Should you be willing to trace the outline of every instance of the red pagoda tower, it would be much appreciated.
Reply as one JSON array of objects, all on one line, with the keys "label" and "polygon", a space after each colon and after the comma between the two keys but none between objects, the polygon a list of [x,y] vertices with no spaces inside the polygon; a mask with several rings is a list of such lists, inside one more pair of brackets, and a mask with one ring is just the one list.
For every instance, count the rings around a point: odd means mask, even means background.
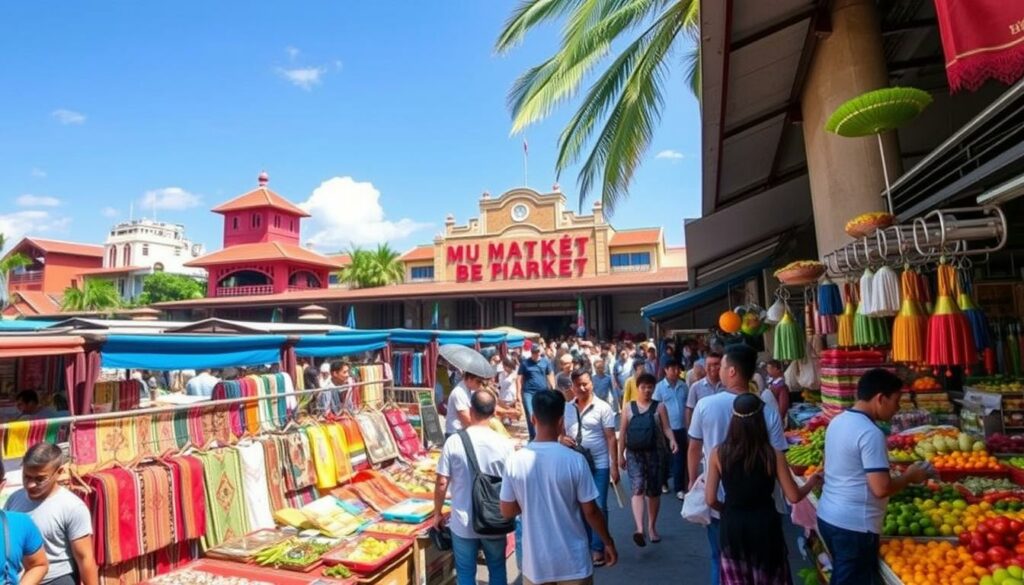
[{"label": "red pagoda tower", "polygon": [[329,273],[341,267],[338,263],[325,256],[300,246],[300,222],[309,214],[267,187],[268,175],[264,170],[258,177],[258,187],[216,207],[211,210],[224,216],[223,249],[198,258],[184,265],[205,268],[208,273],[207,297],[223,297],[279,294],[291,291],[328,288]]}]

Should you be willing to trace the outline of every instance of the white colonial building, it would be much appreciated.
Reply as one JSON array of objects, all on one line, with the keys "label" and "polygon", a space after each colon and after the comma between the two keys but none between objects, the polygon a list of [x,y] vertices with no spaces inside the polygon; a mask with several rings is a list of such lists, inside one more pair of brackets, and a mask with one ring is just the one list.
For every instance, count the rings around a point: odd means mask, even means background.
[{"label": "white colonial building", "polygon": [[144,277],[156,272],[165,272],[189,276],[201,280],[206,280],[206,273],[204,269],[186,267],[185,263],[204,254],[204,247],[187,239],[183,225],[144,219],[125,221],[112,227],[104,244],[103,268],[84,271],[81,275],[86,278],[102,278],[113,281],[123,299],[132,300],[142,294]]}]

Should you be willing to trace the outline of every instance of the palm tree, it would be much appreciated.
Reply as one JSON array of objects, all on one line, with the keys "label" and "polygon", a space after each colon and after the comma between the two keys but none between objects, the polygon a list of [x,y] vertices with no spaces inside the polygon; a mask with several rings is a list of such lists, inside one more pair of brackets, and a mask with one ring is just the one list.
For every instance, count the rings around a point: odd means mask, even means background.
[{"label": "palm tree", "polygon": [[[0,307],[6,307],[9,297],[9,293],[8,286],[10,273],[15,270],[32,265],[32,260],[26,256],[20,253],[14,253],[0,259]],[[0,254],[6,246],[6,236],[0,233]]]},{"label": "palm tree", "polygon": [[580,160],[588,143],[593,142],[578,176],[580,209],[596,182],[601,184],[601,199],[606,211],[612,212],[616,204],[626,197],[629,185],[649,145],[663,108],[663,88],[670,71],[672,50],[685,41],[690,43],[684,61],[688,85],[695,95],[699,95],[700,77],[698,0],[522,0],[507,21],[496,43],[496,51],[504,54],[521,42],[529,31],[552,20],[565,18],[560,47],[553,56],[522,74],[513,85],[507,99],[513,118],[512,133],[516,134],[549,115],[555,106],[576,96],[584,80],[610,52],[613,43],[629,41],[627,45],[588,89],[578,109],[560,135],[556,171],[557,175]]},{"label": "palm tree", "polygon": [[386,244],[379,244],[375,250],[369,250],[353,246],[349,253],[352,262],[339,273],[339,280],[354,288],[368,288],[385,286],[402,282],[404,278],[404,267],[400,260],[401,255]]},{"label": "palm tree", "polygon": [[69,287],[64,290],[62,302],[62,311],[80,312],[89,311],[109,311],[121,307],[121,298],[112,281],[96,279],[86,279],[83,283],[82,288]]}]

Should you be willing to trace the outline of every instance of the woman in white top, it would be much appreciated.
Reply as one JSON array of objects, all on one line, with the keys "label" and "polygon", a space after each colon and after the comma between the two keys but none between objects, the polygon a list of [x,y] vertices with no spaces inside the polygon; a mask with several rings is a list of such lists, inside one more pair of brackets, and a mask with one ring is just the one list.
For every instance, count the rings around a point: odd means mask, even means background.
[{"label": "woman in white top", "polygon": [[[513,357],[506,357],[501,361],[502,367],[498,374],[498,397],[500,405],[505,408],[518,409],[517,401],[518,391],[518,365]],[[511,421],[507,416],[503,422],[508,425]]]}]

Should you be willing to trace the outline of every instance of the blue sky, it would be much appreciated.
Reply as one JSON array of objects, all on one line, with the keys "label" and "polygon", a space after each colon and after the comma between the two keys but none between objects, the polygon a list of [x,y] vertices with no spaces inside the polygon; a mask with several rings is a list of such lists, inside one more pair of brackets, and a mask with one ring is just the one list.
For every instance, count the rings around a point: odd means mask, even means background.
[{"label": "blue sky", "polygon": [[[386,239],[401,249],[429,242],[451,212],[460,224],[476,214],[480,194],[486,190],[496,195],[523,183],[522,136],[512,137],[505,95],[517,75],[550,54],[557,43],[557,27],[536,32],[508,56],[495,56],[492,45],[514,1],[455,0],[440,2],[361,2],[283,3],[211,2],[3,3],[0,16],[5,24],[0,49],[0,230],[13,238],[26,234],[100,243],[112,222],[126,218],[130,207],[142,215],[184,223],[191,238],[219,249],[222,224],[209,208],[255,186],[259,170],[269,171],[272,189],[298,203],[309,202],[315,217],[303,223],[303,237],[325,253],[354,242]],[[696,100],[685,90],[681,65],[671,79],[663,121],[647,158],[634,182],[630,199],[610,219],[617,228],[663,225],[670,245],[682,243],[682,219],[699,215],[699,114]],[[553,184],[557,135],[573,110],[571,102],[525,133],[529,143],[529,186],[545,191]],[[560,178],[563,192],[576,202],[576,170]]]}]

